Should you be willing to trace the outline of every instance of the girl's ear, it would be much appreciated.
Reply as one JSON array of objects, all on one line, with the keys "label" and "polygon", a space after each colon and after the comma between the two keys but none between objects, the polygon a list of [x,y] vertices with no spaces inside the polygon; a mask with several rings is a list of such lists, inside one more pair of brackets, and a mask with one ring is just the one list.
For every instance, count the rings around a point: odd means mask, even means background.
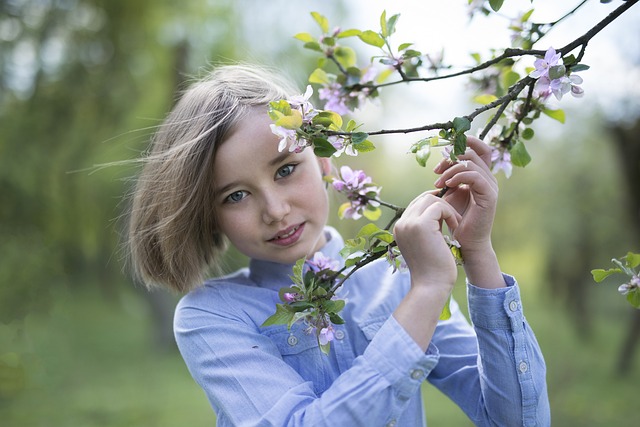
[{"label": "girl's ear", "polygon": [[318,157],[318,161],[321,169],[322,175],[323,177],[326,176],[330,175],[332,171],[332,166],[331,159],[326,157]]}]

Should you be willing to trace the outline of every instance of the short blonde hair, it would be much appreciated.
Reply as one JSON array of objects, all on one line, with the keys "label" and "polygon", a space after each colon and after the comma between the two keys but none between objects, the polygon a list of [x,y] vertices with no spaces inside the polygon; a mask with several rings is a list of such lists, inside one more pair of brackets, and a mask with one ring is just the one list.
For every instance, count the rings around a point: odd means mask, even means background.
[{"label": "short blonde hair", "polygon": [[233,127],[244,117],[252,106],[266,105],[271,101],[286,98],[296,93],[296,88],[272,70],[252,65],[226,65],[217,68],[202,80],[189,87],[164,121],[152,139],[149,153],[142,160],[144,165],[133,189],[127,239],[134,275],[148,287],[162,285],[180,292],[185,292],[201,284],[210,270],[219,267],[219,260],[226,247],[226,240],[219,230],[214,203],[214,162],[216,149]]}]

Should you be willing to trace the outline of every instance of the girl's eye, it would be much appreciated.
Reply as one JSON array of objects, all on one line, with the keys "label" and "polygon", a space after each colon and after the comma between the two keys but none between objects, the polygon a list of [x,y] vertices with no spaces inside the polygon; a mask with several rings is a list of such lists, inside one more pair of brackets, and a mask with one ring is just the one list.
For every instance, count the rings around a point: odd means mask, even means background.
[{"label": "girl's eye", "polygon": [[225,202],[236,203],[240,201],[246,197],[246,192],[244,191],[237,191],[232,193],[225,198]]},{"label": "girl's eye", "polygon": [[278,169],[277,173],[277,177],[279,178],[283,178],[287,176],[292,175],[291,174],[295,168],[295,165],[286,165]]}]

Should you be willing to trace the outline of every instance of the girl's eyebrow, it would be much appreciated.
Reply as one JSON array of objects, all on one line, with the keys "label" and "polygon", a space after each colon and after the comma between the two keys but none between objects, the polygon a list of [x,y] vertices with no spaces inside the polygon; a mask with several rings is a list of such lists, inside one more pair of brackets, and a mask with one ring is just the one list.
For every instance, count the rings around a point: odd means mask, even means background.
[{"label": "girl's eyebrow", "polygon": [[290,152],[286,151],[281,153],[268,162],[270,166],[275,166],[294,154]]}]

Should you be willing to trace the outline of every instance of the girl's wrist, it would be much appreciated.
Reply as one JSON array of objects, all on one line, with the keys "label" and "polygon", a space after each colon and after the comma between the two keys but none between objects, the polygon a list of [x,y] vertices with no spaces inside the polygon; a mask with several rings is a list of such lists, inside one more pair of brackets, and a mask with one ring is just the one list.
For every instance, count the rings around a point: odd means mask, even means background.
[{"label": "girl's wrist", "polygon": [[499,264],[497,257],[493,248],[490,246],[481,251],[476,251],[469,253],[462,252],[464,261],[463,265],[468,281],[475,286],[486,288],[498,288],[506,286]]}]

